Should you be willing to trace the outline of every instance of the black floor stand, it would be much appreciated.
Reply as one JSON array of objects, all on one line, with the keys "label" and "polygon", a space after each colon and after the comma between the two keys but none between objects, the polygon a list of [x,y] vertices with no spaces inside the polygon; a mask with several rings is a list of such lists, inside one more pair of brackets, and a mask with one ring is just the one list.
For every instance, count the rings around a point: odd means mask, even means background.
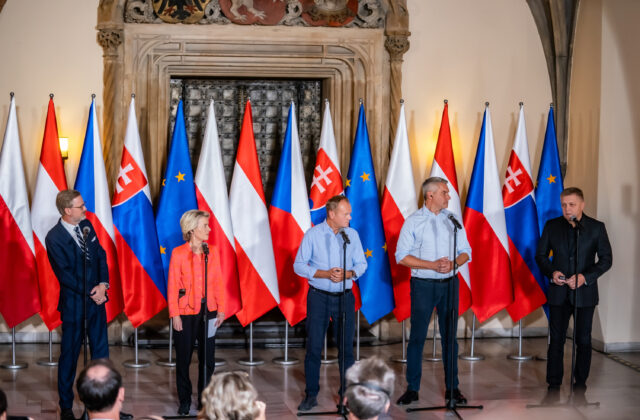
[{"label": "black floor stand", "polygon": [[457,235],[459,223],[453,219],[452,222],[454,226],[453,239],[454,239],[453,254],[453,276],[449,283],[449,303],[450,313],[448,326],[447,326],[449,333],[448,337],[449,341],[449,383],[447,387],[450,391],[450,400],[443,405],[439,406],[434,406],[410,408],[405,409],[408,412],[425,411],[446,410],[456,415],[459,420],[463,418],[458,412],[459,409],[483,409],[483,405],[459,405],[454,397],[453,374],[453,370],[454,357],[458,357],[454,353],[454,348],[456,337],[456,320],[458,316],[457,311],[458,305],[454,305],[455,299],[458,299],[458,292],[457,263],[456,259],[457,253]]},{"label": "black floor stand", "polygon": [[348,417],[348,411],[344,403],[344,395],[346,394],[345,373],[345,363],[344,356],[346,317],[345,305],[346,277],[346,249],[350,241],[343,229],[340,232],[343,238],[343,267],[342,292],[340,298],[340,318],[341,332],[339,359],[340,368],[341,388],[342,395],[339,394],[339,399],[337,409],[338,410],[321,412],[297,412],[297,417],[312,416],[337,416],[341,416],[346,420]]}]

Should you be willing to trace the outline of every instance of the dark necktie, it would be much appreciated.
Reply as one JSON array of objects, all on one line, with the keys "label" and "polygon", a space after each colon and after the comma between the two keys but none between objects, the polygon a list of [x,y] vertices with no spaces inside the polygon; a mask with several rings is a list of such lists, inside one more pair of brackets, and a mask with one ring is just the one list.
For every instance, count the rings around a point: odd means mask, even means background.
[{"label": "dark necktie", "polygon": [[86,252],[86,243],[78,225],[74,229],[78,243],[80,246],[81,250],[86,257],[86,258],[89,262],[90,258],[88,252]]}]

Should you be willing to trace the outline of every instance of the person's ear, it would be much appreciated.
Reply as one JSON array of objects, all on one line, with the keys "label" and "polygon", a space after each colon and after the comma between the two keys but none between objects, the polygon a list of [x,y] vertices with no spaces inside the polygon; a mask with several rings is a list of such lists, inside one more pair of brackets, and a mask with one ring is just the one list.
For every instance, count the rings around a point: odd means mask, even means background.
[{"label": "person's ear", "polygon": [[387,413],[390,407],[390,401],[388,401],[385,406],[384,411],[386,413]]},{"label": "person's ear", "polygon": [[125,388],[120,386],[118,394],[118,398],[117,399],[122,402],[124,401],[125,395]]}]

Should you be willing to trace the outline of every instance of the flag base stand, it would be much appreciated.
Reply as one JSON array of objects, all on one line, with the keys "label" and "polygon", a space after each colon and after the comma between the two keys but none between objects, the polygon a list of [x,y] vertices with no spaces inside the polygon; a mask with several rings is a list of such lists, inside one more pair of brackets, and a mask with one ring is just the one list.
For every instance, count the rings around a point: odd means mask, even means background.
[{"label": "flag base stand", "polygon": [[253,357],[253,324],[252,321],[249,325],[249,359],[241,359],[236,362],[239,364],[245,366],[257,366],[262,365],[266,362],[262,359],[257,359]]},{"label": "flag base stand", "polygon": [[165,367],[169,367],[171,368],[176,366],[176,362],[174,361],[172,357],[173,337],[173,326],[172,319],[170,319],[169,341],[168,348],[169,356],[170,357],[157,360],[156,363],[157,365]]},{"label": "flag base stand", "polygon": [[226,360],[218,358],[215,358],[215,367],[221,367],[226,365],[227,364]]},{"label": "flag base stand", "polygon": [[284,357],[278,357],[273,359],[272,362],[278,365],[285,366],[289,366],[294,365],[299,363],[299,360],[296,358],[289,358],[288,353],[288,349],[289,345],[288,338],[289,331],[288,330],[288,322],[289,321],[285,320],[285,336],[284,353]]},{"label": "flag base stand", "polygon": [[168,358],[163,358],[165,359],[160,359],[155,362],[157,365],[165,367],[175,367],[176,365],[176,363],[170,359]]},{"label": "flag base stand", "polygon": [[145,368],[150,366],[152,364],[148,361],[143,359],[139,359],[138,354],[138,330],[136,327],[134,330],[134,360],[127,360],[123,362],[123,366],[130,368]]},{"label": "flag base stand", "polygon": [[335,357],[328,358],[327,346],[327,338],[325,334],[324,343],[323,357],[320,362],[322,364],[333,364],[338,363],[338,359]]},{"label": "flag base stand", "polygon": [[405,320],[403,320],[402,323],[402,356],[400,357],[392,357],[391,356],[390,361],[397,363],[407,363],[406,352],[406,337]]},{"label": "flag base stand", "polygon": [[58,366],[58,361],[53,358],[52,351],[52,333],[53,332],[49,331],[49,337],[48,346],[49,354],[48,358],[42,358],[37,360],[36,363],[41,366],[49,367]]},{"label": "flag base stand", "polygon": [[436,339],[437,335],[436,331],[437,321],[438,320],[436,311],[434,311],[434,318],[433,334],[433,338],[432,355],[429,357],[423,357],[423,361],[434,362],[438,362],[442,361],[442,358],[436,356]]},{"label": "flag base stand", "polygon": [[522,352],[522,320],[519,320],[518,325],[519,325],[518,348],[518,354],[514,355],[508,355],[507,358],[511,360],[520,361],[528,361],[533,360],[533,356],[529,355],[523,355]]},{"label": "flag base stand", "polygon": [[12,357],[11,361],[4,362],[0,364],[0,368],[12,370],[17,370],[27,368],[28,364],[25,362],[16,361],[15,334],[15,327],[11,329],[12,339]]},{"label": "flag base stand", "polygon": [[475,325],[476,319],[475,314],[473,315],[472,324],[471,350],[469,354],[463,354],[458,357],[462,360],[471,361],[480,361],[485,359],[485,355],[475,354],[474,355],[475,339]]}]

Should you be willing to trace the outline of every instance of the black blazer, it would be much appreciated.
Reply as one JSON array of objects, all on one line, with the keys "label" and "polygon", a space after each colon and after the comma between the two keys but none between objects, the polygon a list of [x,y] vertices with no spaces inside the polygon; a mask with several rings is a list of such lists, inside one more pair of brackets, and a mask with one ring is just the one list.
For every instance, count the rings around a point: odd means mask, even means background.
[{"label": "black blazer", "polygon": [[[60,284],[60,293],[58,307],[62,321],[81,321],[83,314],[83,275],[84,268],[82,251],[74,239],[59,221],[48,233],[45,240],[48,258],[52,268]],[[97,284],[109,282],[106,255],[98,240],[94,229],[91,223],[85,219],[79,225],[81,230],[87,226],[91,229],[86,240],[90,260],[87,264],[87,280],[86,287],[87,311],[88,315],[95,310],[105,310],[104,304],[98,306],[88,295]]]},{"label": "black blazer", "polygon": [[[597,279],[612,266],[612,251],[604,223],[583,214],[581,221],[582,228],[580,232],[578,255],[578,273],[583,274],[587,283],[578,289],[578,307],[596,306],[599,300]],[[569,250],[568,241],[571,235],[575,235],[575,230],[563,216],[549,220],[545,225],[537,249],[535,259],[543,274],[551,280],[555,271],[560,271],[568,278],[574,274],[574,264],[575,254]],[[559,286],[551,281],[547,294],[548,304],[553,305],[563,305],[568,293],[571,303],[573,303],[573,294],[567,285]],[[552,257],[548,258],[551,251],[553,253]]]}]

